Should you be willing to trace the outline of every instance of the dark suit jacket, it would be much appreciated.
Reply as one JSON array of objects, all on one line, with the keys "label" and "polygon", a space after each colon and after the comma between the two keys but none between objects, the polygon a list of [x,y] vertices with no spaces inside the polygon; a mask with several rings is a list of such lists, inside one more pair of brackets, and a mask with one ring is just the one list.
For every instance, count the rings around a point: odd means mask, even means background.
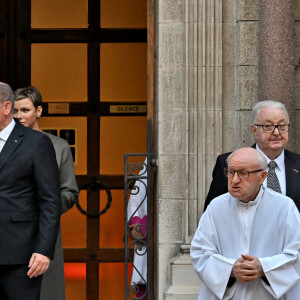
[{"label": "dark suit jacket", "polygon": [[[289,151],[285,149],[285,161],[286,183],[286,195],[292,199],[295,203],[300,212],[300,155]],[[224,174],[224,170],[227,166],[227,157],[233,152],[227,152],[229,153],[222,154],[218,156],[213,172],[213,178],[207,197],[205,201],[204,210],[205,210],[211,201],[215,198],[229,191],[227,185],[228,181]],[[255,148],[255,145],[251,146]]]},{"label": "dark suit jacket", "polygon": [[19,264],[29,263],[29,259],[33,253],[39,253],[52,258],[54,253],[55,244],[59,227],[60,213],[60,197],[59,174],[53,146],[49,138],[43,133],[24,127],[16,120],[16,125],[5,144],[0,154],[0,265]]}]

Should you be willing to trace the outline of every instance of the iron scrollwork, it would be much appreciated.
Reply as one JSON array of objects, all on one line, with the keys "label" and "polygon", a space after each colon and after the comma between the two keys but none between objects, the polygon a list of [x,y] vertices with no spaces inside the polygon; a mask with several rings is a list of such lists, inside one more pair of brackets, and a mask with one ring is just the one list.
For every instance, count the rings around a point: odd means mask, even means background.
[{"label": "iron scrollwork", "polygon": [[[149,299],[149,272],[147,272],[149,259],[150,242],[149,229],[149,221],[147,217],[149,209],[150,198],[148,197],[149,193],[148,181],[149,177],[149,160],[147,154],[126,154],[125,157],[125,275],[125,295],[126,299],[144,299],[145,295]],[[135,163],[128,163],[127,159],[133,156],[146,156],[146,158],[143,162]],[[131,283],[129,286],[128,269],[128,263],[132,265],[133,269],[133,274],[131,279]],[[134,258],[132,258],[129,251],[134,248]]]}]

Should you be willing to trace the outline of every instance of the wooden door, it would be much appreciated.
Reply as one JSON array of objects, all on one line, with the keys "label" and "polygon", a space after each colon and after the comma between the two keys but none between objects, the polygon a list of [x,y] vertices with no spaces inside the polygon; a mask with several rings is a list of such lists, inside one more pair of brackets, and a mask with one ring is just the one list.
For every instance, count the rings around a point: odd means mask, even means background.
[{"label": "wooden door", "polygon": [[[123,153],[147,152],[147,83],[150,79],[154,88],[154,77],[147,77],[147,52],[147,0],[24,0],[13,0],[3,6],[12,18],[5,23],[9,36],[0,36],[0,47],[7,44],[7,71],[0,74],[15,88],[31,85],[36,86],[41,92],[43,99],[43,116],[40,122],[41,127],[68,140],[73,154],[77,181],[79,187],[95,180],[103,183],[112,190],[112,204],[107,213],[99,218],[85,217],[74,207],[62,217],[62,230],[64,247],[67,300],[123,299],[124,291],[124,247],[123,243],[124,227],[124,186]],[[97,212],[105,206],[107,197],[105,191],[86,188],[80,192],[80,203],[88,212]],[[154,109],[154,93],[152,88],[151,109]],[[151,60],[151,69],[155,65]]]}]

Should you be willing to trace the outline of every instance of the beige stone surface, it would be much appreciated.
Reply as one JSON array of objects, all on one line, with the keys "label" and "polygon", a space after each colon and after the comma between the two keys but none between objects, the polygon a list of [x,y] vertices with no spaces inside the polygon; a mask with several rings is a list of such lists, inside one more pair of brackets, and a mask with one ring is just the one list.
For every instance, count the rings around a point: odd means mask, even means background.
[{"label": "beige stone surface", "polygon": [[[182,199],[186,197],[187,178],[186,177],[186,155],[178,155],[172,154],[174,155],[159,155],[158,160],[159,158],[158,179],[159,184],[158,197],[160,199]],[[158,150],[160,154],[160,149],[158,149]]]},{"label": "beige stone surface", "polygon": [[171,111],[179,110],[183,110],[185,107],[185,89],[186,89],[184,76],[185,76],[184,70],[181,68],[175,68],[169,69],[165,68],[161,69],[159,73],[158,90],[160,101],[158,108],[158,112],[163,112],[168,115],[171,109]]},{"label": "beige stone surface", "polygon": [[236,0],[222,0],[222,19],[223,23],[235,23],[236,21],[236,11],[237,9]]},{"label": "beige stone surface", "polygon": [[163,228],[164,230],[159,231],[158,236],[158,244],[167,243],[181,244],[184,242],[184,238],[185,218],[184,219],[186,209],[185,208],[185,200],[174,200],[171,199],[167,200],[159,200],[159,208],[158,212],[160,217],[158,221],[159,228]]},{"label": "beige stone surface", "polygon": [[158,67],[161,68],[167,67],[169,69],[173,67],[182,67],[185,62],[185,50],[184,37],[185,29],[183,24],[178,23],[167,23],[165,24],[159,24],[158,29],[159,42],[158,61]]},{"label": "beige stone surface", "polygon": [[295,21],[299,21],[300,19],[300,1],[296,0],[295,2],[294,0],[294,17]]},{"label": "beige stone surface", "polygon": [[252,123],[252,115],[251,111],[240,111],[238,115],[239,120],[237,125],[239,129],[238,143],[237,148],[246,147],[248,147],[255,143],[250,127]]},{"label": "beige stone surface", "polygon": [[300,65],[296,65],[295,68],[295,79],[294,83],[295,91],[295,109],[299,110],[300,108]]},{"label": "beige stone surface", "polygon": [[295,53],[295,57],[294,64],[296,65],[300,65],[300,22],[295,22],[294,25],[294,37]]},{"label": "beige stone surface", "polygon": [[162,1],[158,1],[158,19],[160,23],[175,22],[184,22],[185,18],[185,1],[179,0],[164,0]]},{"label": "beige stone surface", "polygon": [[[300,130],[295,130],[295,152],[299,154],[300,154]],[[295,126],[293,127],[297,128],[300,128],[300,111],[298,110],[296,110],[295,113]]]},{"label": "beige stone surface", "polygon": [[239,0],[237,1],[238,11],[238,17],[237,15],[238,20],[258,20],[259,18],[259,0]]},{"label": "beige stone surface", "polygon": [[222,46],[222,64],[223,68],[228,67],[232,67],[236,65],[237,58],[236,57],[236,32],[237,28],[235,23],[224,23],[223,26],[222,32],[223,36],[222,41],[223,41]]},{"label": "beige stone surface", "polygon": [[239,105],[240,109],[252,109],[253,105],[258,101],[258,67],[256,66],[240,66],[238,67],[239,89],[239,97],[240,101]]},{"label": "beige stone surface", "polygon": [[222,143],[222,153],[224,153],[232,151],[237,147],[238,143],[238,131],[239,129],[237,123],[238,125],[238,113],[236,109],[227,109],[223,111],[223,125],[222,132],[223,136]]},{"label": "beige stone surface", "polygon": [[239,35],[239,57],[238,64],[241,65],[257,65],[258,63],[258,33],[259,31],[258,22],[255,21],[251,22],[246,22],[240,21],[238,25]]},{"label": "beige stone surface", "polygon": [[189,120],[186,120],[186,114],[183,110],[178,112],[170,110],[169,112],[159,113],[160,131],[159,135],[161,140],[159,151],[160,149],[160,154],[170,155],[175,154],[185,154],[186,144],[185,138],[187,133],[186,130],[186,122]]},{"label": "beige stone surface", "polygon": [[160,300],[164,300],[163,295],[164,291],[167,287],[169,285],[170,267],[170,261],[173,257],[177,256],[180,250],[180,244],[169,244],[163,243],[165,244],[158,244],[158,261],[157,278],[158,282],[157,289],[157,295],[153,298]]}]

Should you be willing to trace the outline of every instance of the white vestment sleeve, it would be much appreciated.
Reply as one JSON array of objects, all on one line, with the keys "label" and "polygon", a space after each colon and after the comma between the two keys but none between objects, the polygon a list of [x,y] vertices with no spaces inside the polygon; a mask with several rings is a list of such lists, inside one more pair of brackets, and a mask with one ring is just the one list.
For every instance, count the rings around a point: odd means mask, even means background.
[{"label": "white vestment sleeve", "polygon": [[[277,299],[281,297],[289,291],[300,279],[300,261],[299,257],[300,243],[300,239],[299,230],[295,230],[295,228],[299,227],[300,222],[299,213],[296,207],[293,205],[290,209],[286,223],[285,234],[284,248],[281,254],[276,255],[269,257],[259,258],[260,261],[265,274],[269,282],[271,287],[275,294]],[[266,285],[264,286],[270,291]]]},{"label": "white vestment sleeve", "polygon": [[211,224],[208,210],[202,216],[197,230],[191,244],[191,250],[190,252],[193,265],[197,273],[201,280],[206,286],[218,299],[222,299],[225,293],[227,285],[235,260],[220,255],[216,246],[218,238],[214,229],[214,226]]}]

